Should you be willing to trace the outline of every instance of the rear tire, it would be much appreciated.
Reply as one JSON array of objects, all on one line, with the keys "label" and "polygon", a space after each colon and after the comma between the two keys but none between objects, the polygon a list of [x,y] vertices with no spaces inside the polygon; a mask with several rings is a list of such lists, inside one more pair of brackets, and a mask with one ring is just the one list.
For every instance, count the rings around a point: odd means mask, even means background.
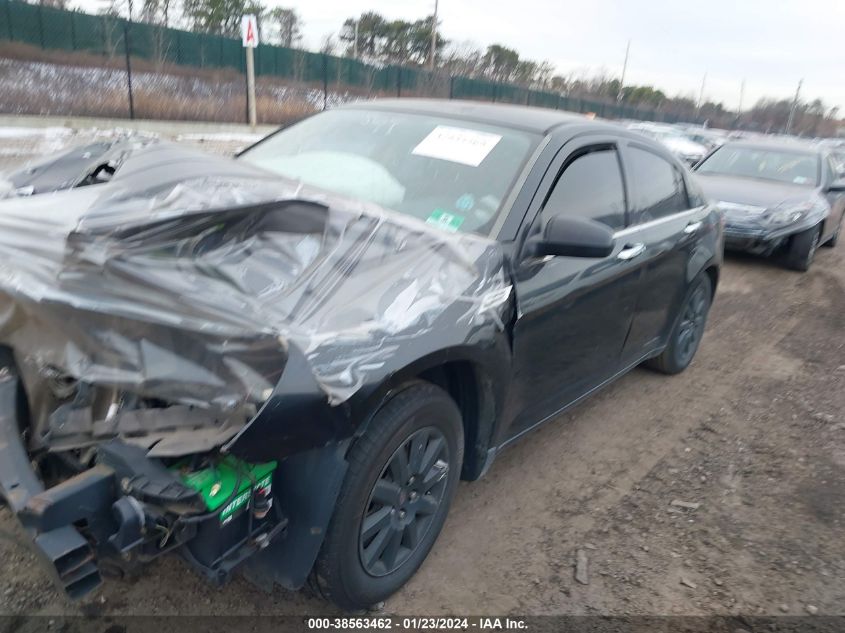
[{"label": "rear tire", "polygon": [[645,362],[645,366],[665,374],[673,375],[681,372],[688,367],[697,352],[706,324],[707,318],[712,301],[712,283],[708,274],[702,273],[693,281],[681,306],[676,322],[670,335],[668,344],[660,355]]},{"label": "rear tire", "polygon": [[821,232],[821,225],[817,225],[792,236],[788,248],[786,256],[786,266],[791,269],[802,272],[808,271],[813,261],[820,242]]},{"label": "rear tire", "polygon": [[411,384],[391,398],[376,414],[362,435],[348,453],[349,468],[338,498],[338,502],[310,580],[315,592],[346,610],[366,609],[384,600],[404,585],[423,563],[441,531],[460,477],[464,446],[462,419],[459,409],[447,392],[432,384],[420,381]]}]

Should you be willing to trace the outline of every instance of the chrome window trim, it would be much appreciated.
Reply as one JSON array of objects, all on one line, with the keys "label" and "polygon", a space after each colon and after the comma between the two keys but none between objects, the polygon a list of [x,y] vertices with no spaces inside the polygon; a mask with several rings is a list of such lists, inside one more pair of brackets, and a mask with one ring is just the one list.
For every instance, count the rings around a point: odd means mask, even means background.
[{"label": "chrome window trim", "polygon": [[684,218],[684,217],[693,215],[698,212],[704,209],[706,205],[697,207],[655,219],[645,223],[632,225],[618,231],[614,232],[614,238],[623,237],[634,233],[641,230],[650,228],[661,224],[667,222]]}]

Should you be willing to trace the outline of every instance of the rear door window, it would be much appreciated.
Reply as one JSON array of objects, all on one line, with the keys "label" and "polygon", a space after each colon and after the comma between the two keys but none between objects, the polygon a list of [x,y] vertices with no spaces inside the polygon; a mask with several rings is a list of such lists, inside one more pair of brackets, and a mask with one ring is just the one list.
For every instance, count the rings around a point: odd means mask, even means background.
[{"label": "rear door window", "polygon": [[677,167],[657,154],[647,150],[632,146],[626,151],[626,166],[633,192],[632,217],[632,224],[640,224],[663,218],[690,208],[686,192],[683,175]]}]

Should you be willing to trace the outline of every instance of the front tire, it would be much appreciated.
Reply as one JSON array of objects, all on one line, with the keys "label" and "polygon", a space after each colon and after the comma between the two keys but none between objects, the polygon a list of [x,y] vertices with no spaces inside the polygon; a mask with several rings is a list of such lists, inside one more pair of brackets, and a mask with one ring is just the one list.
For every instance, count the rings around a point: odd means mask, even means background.
[{"label": "front tire", "polygon": [[430,383],[414,382],[392,397],[376,414],[361,437],[355,442],[348,455],[349,469],[311,578],[311,585],[320,595],[346,610],[365,609],[384,600],[405,584],[423,563],[442,529],[459,480],[463,457],[463,430],[461,414],[452,398],[442,389]]},{"label": "front tire", "polygon": [[788,248],[786,256],[786,266],[793,270],[804,272],[808,271],[811,266],[820,243],[821,233],[821,225],[817,225],[792,236]]},{"label": "front tire", "polygon": [[703,335],[712,300],[712,283],[707,273],[702,273],[693,282],[681,306],[679,315],[669,338],[668,344],[660,355],[645,362],[647,366],[662,373],[673,375],[681,372],[688,367],[696,353]]}]

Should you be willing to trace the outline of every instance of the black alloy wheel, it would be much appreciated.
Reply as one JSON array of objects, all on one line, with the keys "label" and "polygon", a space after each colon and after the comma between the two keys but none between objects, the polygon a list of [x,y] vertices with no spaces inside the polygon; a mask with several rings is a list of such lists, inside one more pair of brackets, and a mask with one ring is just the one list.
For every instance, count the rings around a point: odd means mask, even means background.
[{"label": "black alloy wheel", "polygon": [[384,600],[404,585],[422,564],[433,546],[444,524],[459,481],[463,462],[464,441],[461,411],[451,396],[438,386],[418,379],[400,387],[376,412],[347,453],[348,469],[318,557],[311,575],[310,586],[316,593],[347,610],[364,609]]},{"label": "black alloy wheel", "polygon": [[821,225],[817,225],[792,236],[788,244],[786,252],[786,267],[802,272],[808,271],[814,260],[815,255],[821,240]]},{"label": "black alloy wheel", "polygon": [[396,449],[370,492],[359,535],[359,552],[362,566],[372,576],[383,576],[394,572],[408,560],[426,536],[444,496],[450,464],[448,444],[442,432],[435,427],[426,427],[415,432]]},{"label": "black alloy wheel", "polygon": [[656,357],[645,362],[647,366],[660,372],[668,374],[676,374],[686,369],[692,361],[702,340],[713,296],[713,283],[708,274],[705,272],[698,275],[689,288],[682,304],[674,326],[663,351]]},{"label": "black alloy wheel", "polygon": [[806,255],[805,262],[805,267],[809,268],[813,261],[816,253],[818,249],[820,243],[821,231],[817,230],[814,234],[811,243],[810,247]]},{"label": "black alloy wheel", "polygon": [[709,291],[703,284],[699,284],[693,290],[684,307],[677,335],[677,357],[679,364],[688,365],[697,350],[703,335],[710,303]]}]

